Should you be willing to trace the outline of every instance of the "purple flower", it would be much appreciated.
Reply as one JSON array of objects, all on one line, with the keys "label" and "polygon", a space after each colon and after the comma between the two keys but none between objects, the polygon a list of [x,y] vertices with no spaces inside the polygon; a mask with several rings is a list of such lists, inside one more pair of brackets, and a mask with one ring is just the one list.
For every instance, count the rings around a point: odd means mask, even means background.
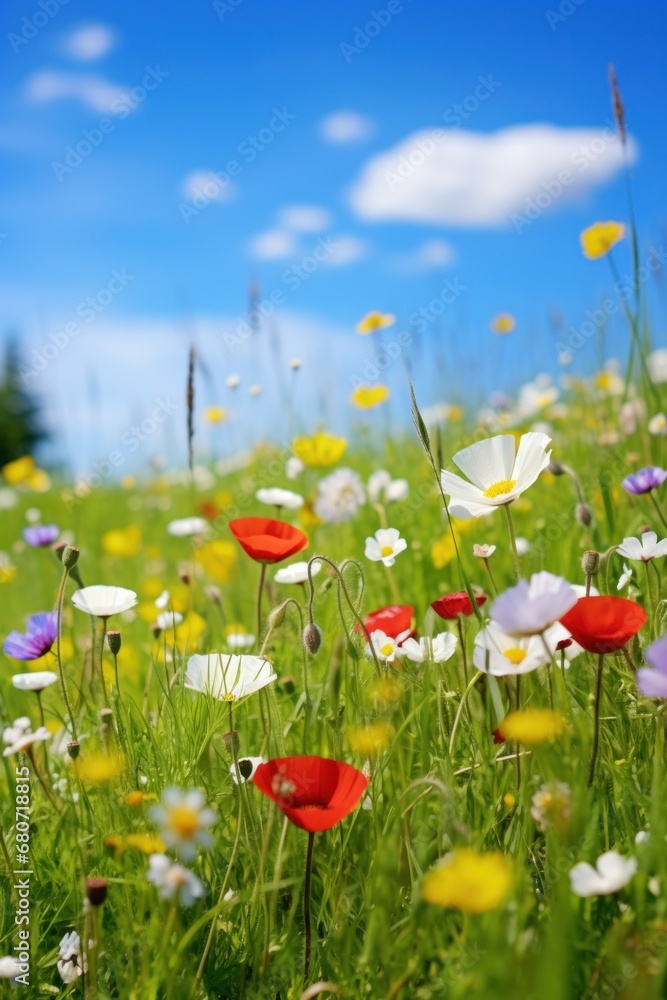
[{"label": "purple flower", "polygon": [[56,638],[57,632],[57,616],[55,612],[47,612],[31,616],[28,620],[26,634],[22,634],[17,631],[12,631],[5,640],[4,645],[5,654],[19,660],[34,660],[39,658],[50,650]]},{"label": "purple flower", "polygon": [[647,697],[667,698],[667,634],[650,645],[645,652],[645,658],[652,668],[642,668],[637,671],[637,685],[640,691]]},{"label": "purple flower", "polygon": [[653,466],[643,468],[634,474],[627,475],[621,484],[626,491],[632,494],[638,495],[646,493],[659,486],[667,480],[667,471],[659,467]]},{"label": "purple flower", "polygon": [[51,544],[57,539],[60,532],[59,528],[53,524],[43,525],[27,527],[23,531],[23,537],[26,543],[32,547],[45,547]]}]

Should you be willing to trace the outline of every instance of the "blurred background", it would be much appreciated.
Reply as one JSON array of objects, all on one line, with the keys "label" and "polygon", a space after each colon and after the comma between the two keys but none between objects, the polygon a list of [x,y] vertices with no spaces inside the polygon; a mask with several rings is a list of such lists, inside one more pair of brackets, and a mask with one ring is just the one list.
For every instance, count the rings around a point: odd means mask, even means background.
[{"label": "blurred background", "polygon": [[[59,0],[13,0],[1,10],[5,73],[1,99],[0,308],[5,370],[0,395],[5,461],[36,447],[42,463],[77,476],[120,451],[119,473],[134,471],[153,454],[183,466],[187,459],[185,393],[189,345],[195,345],[196,448],[199,458],[232,453],[263,437],[281,441],[321,424],[345,434],[361,419],[348,400],[358,384],[383,382],[392,390],[388,408],[362,418],[398,424],[409,421],[407,374],[413,375],[421,405],[480,406],[495,391],[513,392],[541,372],[557,380],[564,369],[589,373],[610,357],[625,360],[628,336],[621,305],[632,268],[628,240],[613,251],[616,270],[582,256],[578,234],[596,220],[627,219],[626,173],[609,97],[608,66],[614,63],[625,106],[633,194],[654,344],[664,344],[663,257],[667,136],[661,122],[667,91],[664,69],[665,7],[659,0],[531,0],[510,3],[420,0],[343,1],[316,7],[256,0],[139,5],[120,0],[83,5]],[[394,315],[397,321],[379,334],[360,336],[355,327],[371,309]],[[590,337],[586,325],[605,301],[604,320]],[[498,333],[497,315],[510,314],[512,331]]]}]

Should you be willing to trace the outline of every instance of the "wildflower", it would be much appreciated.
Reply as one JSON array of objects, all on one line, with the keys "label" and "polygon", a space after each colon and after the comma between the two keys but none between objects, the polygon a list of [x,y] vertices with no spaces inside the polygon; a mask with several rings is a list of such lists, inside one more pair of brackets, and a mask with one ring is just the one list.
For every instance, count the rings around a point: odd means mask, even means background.
[{"label": "wildflower", "polygon": [[651,666],[637,669],[636,679],[639,690],[647,697],[667,698],[667,636],[663,636],[651,644],[645,651],[644,655],[646,662]]},{"label": "wildflower", "polygon": [[66,985],[73,983],[79,977],[88,972],[87,957],[81,950],[81,942],[78,933],[74,930],[64,935],[60,942],[57,966],[61,978]]},{"label": "wildflower", "polygon": [[409,660],[419,663],[426,661],[437,663],[446,662],[455,653],[458,643],[457,637],[446,631],[431,638],[423,637],[418,640],[411,638],[405,639],[401,644],[400,652],[407,656]]},{"label": "wildflower", "polygon": [[536,709],[522,709],[510,712],[502,721],[495,732],[501,739],[528,745],[537,745],[543,742],[548,741],[561,734],[565,727],[565,721],[560,714],[550,709],[534,708]]},{"label": "wildflower", "polygon": [[36,660],[49,652],[57,636],[57,616],[55,612],[46,612],[28,617],[26,634],[22,634],[17,631],[10,632],[6,638],[3,646],[5,654],[19,660]]},{"label": "wildflower", "polygon": [[[265,762],[264,757],[241,757],[237,761],[241,784],[253,779],[255,773],[258,767]],[[239,783],[236,764],[232,763],[230,767],[230,773],[235,783]]]},{"label": "wildflower", "polygon": [[621,485],[627,492],[636,495],[640,495],[651,491],[664,483],[667,478],[667,471],[657,466],[651,466],[644,468],[633,474],[626,476],[622,481]]},{"label": "wildflower", "polygon": [[257,562],[272,564],[283,560],[308,546],[308,537],[298,529],[284,522],[262,517],[247,517],[229,521],[230,529],[245,552]]},{"label": "wildflower", "polygon": [[171,521],[167,526],[167,530],[169,534],[175,537],[191,537],[197,535],[205,534],[208,529],[208,523],[204,518],[198,517],[188,517]]},{"label": "wildflower", "polygon": [[295,439],[293,443],[293,450],[295,455],[305,466],[322,467],[333,465],[341,458],[347,447],[347,441],[343,438],[339,438],[325,432],[318,432],[310,437],[300,437]]},{"label": "wildflower", "polygon": [[[414,616],[415,610],[413,606],[405,605],[391,605],[371,612],[365,616],[363,620],[364,626],[369,634],[377,630],[382,630],[388,637],[395,638],[402,633],[414,636]],[[357,631],[362,631],[358,624]]]},{"label": "wildflower", "polygon": [[347,521],[354,517],[361,506],[365,503],[366,497],[360,477],[357,473],[347,468],[340,468],[319,482],[317,488],[318,494],[314,504],[314,512],[322,522],[329,524]]},{"label": "wildflower", "polygon": [[623,570],[617,584],[617,590],[619,591],[623,589],[629,583],[632,578],[633,574],[633,570],[627,564],[623,563]]},{"label": "wildflower", "polygon": [[625,226],[621,223],[613,221],[595,223],[580,234],[580,239],[583,255],[589,259],[597,259],[608,254],[614,245],[625,237]]},{"label": "wildflower", "polygon": [[49,525],[32,526],[25,528],[22,533],[24,541],[30,546],[36,548],[45,547],[51,545],[58,537],[60,533],[60,529],[54,524],[47,524]]},{"label": "wildflower", "polygon": [[277,676],[269,660],[259,656],[231,654],[210,653],[205,655],[196,654],[188,659],[184,683],[184,687],[226,702],[236,702],[251,695],[276,680]]},{"label": "wildflower", "polygon": [[394,729],[391,724],[384,722],[378,722],[365,726],[357,726],[349,728],[347,732],[348,742],[352,751],[366,758],[376,757],[379,753],[391,740],[394,734]]},{"label": "wildflower", "polygon": [[51,734],[45,726],[41,726],[33,733],[31,729],[28,717],[20,717],[11,727],[7,727],[3,732],[3,742],[7,745],[2,753],[4,757],[26,752],[34,745],[41,742],[45,742],[51,739]]},{"label": "wildflower", "polygon": [[496,551],[496,546],[489,544],[473,544],[473,555],[478,558],[487,559]]},{"label": "wildflower", "polygon": [[102,751],[93,751],[76,759],[75,766],[77,777],[86,784],[99,785],[115,780],[125,770],[126,762],[124,757],[107,753]]},{"label": "wildflower", "polygon": [[172,611],[167,611],[159,614],[156,619],[156,623],[160,630],[164,631],[173,629],[183,621],[183,616],[181,613]]},{"label": "wildflower", "polygon": [[[404,639],[408,638],[408,632],[402,633],[398,636],[394,638],[389,636],[381,630],[377,630],[370,633],[371,644],[376,655],[381,661],[390,663],[394,661],[396,657],[401,651],[399,647]],[[371,657],[371,649],[367,643],[366,650],[366,655]]]},{"label": "wildflower", "polygon": [[298,756],[273,759],[259,766],[252,780],[262,793],[274,801],[293,824],[312,833],[330,829],[356,808],[368,784],[368,780],[360,771],[345,763],[315,756]]},{"label": "wildflower", "polygon": [[301,368],[303,363],[301,359],[297,357],[294,357],[289,360],[289,366],[292,370],[296,372]]},{"label": "wildflower", "polygon": [[493,333],[502,335],[510,333],[515,329],[516,324],[515,319],[511,314],[506,313],[502,313],[497,315],[491,320],[490,327]]},{"label": "wildflower", "polygon": [[513,871],[510,860],[499,852],[479,853],[471,849],[461,848],[448,855],[434,868],[424,876],[421,887],[421,896],[424,901],[431,904],[460,910],[465,913],[478,914],[500,907],[509,895],[513,881]]},{"label": "wildflower", "polygon": [[207,423],[216,425],[224,422],[228,416],[227,412],[222,406],[213,405],[206,408],[204,412],[204,416]]},{"label": "wildflower", "polygon": [[667,555],[667,538],[658,542],[656,531],[644,531],[640,540],[634,537],[624,538],[622,544],[617,547],[617,552],[628,559],[636,561],[649,562],[654,559]]},{"label": "wildflower", "polygon": [[494,676],[509,676],[528,673],[548,663],[550,659],[539,636],[517,638],[507,634],[492,620],[488,625],[477,634],[474,645],[473,661],[476,669]]},{"label": "wildflower", "polygon": [[213,837],[209,829],[220,819],[215,811],[207,805],[204,793],[197,789],[183,791],[175,786],[164,790],[160,804],[153,807],[149,814],[152,821],[159,827],[161,836],[167,846],[178,851],[183,858],[190,859],[195,858],[197,847],[209,849],[213,846]]},{"label": "wildflower", "polygon": [[577,593],[567,581],[545,570],[531,576],[530,581],[520,580],[518,584],[501,594],[493,603],[490,610],[491,618],[507,635],[521,637],[541,634],[557,621],[562,619],[566,612],[577,603]]},{"label": "wildflower", "polygon": [[384,314],[378,311],[371,311],[365,315],[361,321],[356,325],[356,330],[359,334],[366,335],[391,326],[396,322],[396,317],[391,313]]},{"label": "wildflower", "polygon": [[[439,617],[446,620],[456,620],[460,614],[469,617],[475,612],[469,596],[466,591],[458,591],[443,595],[431,603],[431,606]],[[477,607],[481,607],[488,599],[484,593],[478,593],[474,595]]]},{"label": "wildflower", "polygon": [[580,862],[570,870],[569,875],[572,890],[575,895],[585,898],[595,896],[614,894],[628,884],[637,871],[637,861],[634,857],[624,858],[615,851],[610,851],[601,855],[596,861],[595,868],[586,862]]},{"label": "wildflower", "polygon": [[250,648],[256,643],[256,636],[246,632],[242,626],[233,624],[226,627],[225,632],[226,643],[229,649],[237,650],[241,649]]},{"label": "wildflower", "polygon": [[657,435],[667,435],[667,417],[662,411],[651,418],[648,423],[648,428],[650,434]]},{"label": "wildflower", "polygon": [[131,807],[137,807],[143,804],[144,800],[144,793],[139,790],[135,790],[125,795],[124,800],[125,804]]},{"label": "wildflower", "polygon": [[374,386],[366,385],[358,386],[352,393],[350,398],[352,403],[360,409],[370,409],[375,407],[388,399],[390,394],[387,386],[380,384]]},{"label": "wildflower", "polygon": [[26,484],[30,479],[36,469],[35,460],[30,456],[24,456],[6,464],[2,469],[2,473],[7,483],[12,486],[17,486]]},{"label": "wildflower", "polygon": [[136,525],[131,525],[123,529],[114,529],[103,534],[102,539],[102,547],[105,553],[109,555],[125,558],[131,558],[139,553],[141,546],[141,535],[139,529]]},{"label": "wildflower", "polygon": [[454,516],[465,519],[483,516],[491,513],[496,507],[512,503],[534,483],[549,463],[551,452],[545,451],[551,439],[544,433],[529,432],[522,435],[518,450],[515,455],[515,438],[511,435],[499,435],[475,443],[453,455],[453,461],[468,477],[469,481],[445,470],[440,473],[443,491],[450,496],[449,510]]},{"label": "wildflower", "polygon": [[623,647],[643,626],[647,620],[647,615],[643,608],[635,602],[624,598],[612,596],[591,596],[580,598],[568,612],[560,617],[560,621],[573,637],[586,651],[599,654],[615,652]]},{"label": "wildflower", "polygon": [[13,956],[4,956],[0,958],[0,979],[15,979],[26,972],[26,966]]},{"label": "wildflower", "polygon": [[275,488],[264,488],[257,491],[255,495],[257,500],[265,504],[287,509],[292,510],[300,508],[304,502],[304,498],[300,495],[296,493],[285,489]]},{"label": "wildflower", "polygon": [[407,541],[401,537],[398,529],[393,528],[377,529],[374,537],[367,537],[365,545],[365,556],[372,561],[380,561],[387,567],[394,566],[396,556],[407,549]]},{"label": "wildflower", "polygon": [[557,782],[543,785],[533,796],[531,800],[531,815],[535,821],[539,830],[543,832],[550,828],[563,828],[569,823],[571,816],[571,791],[568,784],[561,782]]},{"label": "wildflower", "polygon": [[164,852],[166,849],[166,845],[161,837],[145,832],[134,834],[129,834],[126,839],[127,845],[135,848],[142,853],[147,855]]},{"label": "wildflower", "polygon": [[647,365],[652,382],[656,384],[660,384],[667,381],[667,348],[661,348],[648,355],[647,360]]},{"label": "wildflower", "polygon": [[90,615],[105,618],[127,611],[138,603],[138,596],[134,591],[116,586],[94,585],[77,590],[72,596],[72,604],[78,609]]},{"label": "wildflower", "polygon": [[40,692],[58,681],[58,675],[50,671],[38,671],[18,674],[12,676],[12,684],[17,690],[26,691]]},{"label": "wildflower", "polygon": [[106,899],[108,888],[108,884],[106,878],[96,877],[88,877],[85,882],[86,890],[86,899],[91,906],[97,907],[102,906]]},{"label": "wildflower", "polygon": [[181,905],[188,907],[194,904],[196,900],[205,896],[206,892],[204,884],[190,871],[178,863],[170,860],[164,853],[151,854],[146,879],[157,888],[160,898],[169,900],[175,897]]},{"label": "wildflower", "polygon": [[[308,580],[308,562],[303,561],[290,564],[278,570],[274,576],[274,581],[281,584],[305,584]],[[311,567],[311,573],[313,577],[320,572],[322,564],[318,561],[314,561]]]},{"label": "wildflower", "polygon": [[225,383],[228,388],[233,389],[237,388],[241,382],[241,375],[234,373],[225,378]]},{"label": "wildflower", "polygon": [[389,472],[385,470],[378,470],[370,476],[367,487],[369,499],[372,503],[382,502],[384,504],[403,501],[409,496],[409,485],[407,479],[399,479],[393,480]]},{"label": "wildflower", "polygon": [[248,391],[250,395],[254,397],[258,397],[262,392],[262,386],[259,384],[254,384],[250,386]]},{"label": "wildflower", "polygon": [[295,456],[290,456],[287,460],[285,466],[285,474],[288,480],[292,480],[296,479],[304,469],[305,467],[304,463],[300,459]]},{"label": "wildflower", "polygon": [[237,558],[237,550],[233,543],[226,539],[213,539],[199,548],[196,555],[197,561],[203,568],[207,575],[220,583],[226,583],[231,577]]}]

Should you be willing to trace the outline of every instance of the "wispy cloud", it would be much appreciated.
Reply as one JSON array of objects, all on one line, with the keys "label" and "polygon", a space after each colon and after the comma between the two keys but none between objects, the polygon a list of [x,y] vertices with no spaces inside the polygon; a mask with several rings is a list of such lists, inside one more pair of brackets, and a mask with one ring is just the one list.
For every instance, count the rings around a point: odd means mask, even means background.
[{"label": "wispy cloud", "polygon": [[278,229],[264,231],[254,237],[249,244],[249,249],[252,256],[260,260],[272,260],[290,258],[297,252],[297,243],[292,233]]},{"label": "wispy cloud", "polygon": [[116,32],[108,25],[91,23],[82,25],[72,31],[63,39],[62,50],[69,57],[82,61],[94,61],[101,58],[111,50],[116,40]]},{"label": "wispy cloud", "polygon": [[292,229],[301,232],[319,232],[329,227],[331,223],[331,215],[326,208],[316,205],[290,205],[281,209],[278,215],[281,225],[288,229]]},{"label": "wispy cloud", "polygon": [[28,100],[33,103],[44,103],[67,99],[77,100],[98,113],[116,113],[127,106],[127,88],[108,81],[98,75],[70,73],[52,70],[43,70],[35,73],[26,81],[25,94]]},{"label": "wispy cloud", "polygon": [[371,118],[361,113],[351,110],[341,110],[324,117],[319,124],[319,132],[326,142],[337,144],[342,144],[362,141],[371,137],[376,132],[376,122]]}]

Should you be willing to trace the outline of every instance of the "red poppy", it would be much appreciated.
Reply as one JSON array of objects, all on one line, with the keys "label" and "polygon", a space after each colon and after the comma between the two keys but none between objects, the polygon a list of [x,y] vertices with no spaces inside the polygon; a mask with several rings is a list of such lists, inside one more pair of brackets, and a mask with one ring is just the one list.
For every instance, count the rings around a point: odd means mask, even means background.
[{"label": "red poppy", "polygon": [[285,522],[263,517],[246,517],[230,521],[228,526],[246,553],[257,562],[270,564],[280,562],[307,547],[309,539],[302,531]]},{"label": "red poppy", "polygon": [[215,520],[221,511],[217,503],[213,500],[200,500],[196,506],[197,513],[208,520],[212,521]]},{"label": "red poppy", "polygon": [[[416,633],[413,627],[414,607],[406,605],[391,605],[371,612],[363,618],[364,625],[369,634],[380,629],[389,637],[395,639],[400,634],[407,631],[411,633],[410,637],[414,637]],[[361,626],[357,625],[355,630],[362,632]]]},{"label": "red poppy", "polygon": [[590,596],[581,598],[560,620],[576,642],[589,652],[601,654],[615,652],[624,646],[643,626],[647,620],[647,615],[643,608],[635,602],[624,598],[612,596]]},{"label": "red poppy", "polygon": [[345,763],[315,756],[295,756],[274,759],[260,765],[255,772],[252,780],[262,792],[275,802],[294,825],[313,833],[330,829],[352,811],[358,804],[368,784],[368,780],[360,771]]},{"label": "red poppy", "polygon": [[[459,591],[443,595],[430,605],[438,615],[444,619],[455,619],[461,614],[468,616],[472,615],[474,611],[472,603],[466,591]],[[475,595],[475,600],[478,607],[481,607],[487,600],[487,596],[484,593]]]}]

